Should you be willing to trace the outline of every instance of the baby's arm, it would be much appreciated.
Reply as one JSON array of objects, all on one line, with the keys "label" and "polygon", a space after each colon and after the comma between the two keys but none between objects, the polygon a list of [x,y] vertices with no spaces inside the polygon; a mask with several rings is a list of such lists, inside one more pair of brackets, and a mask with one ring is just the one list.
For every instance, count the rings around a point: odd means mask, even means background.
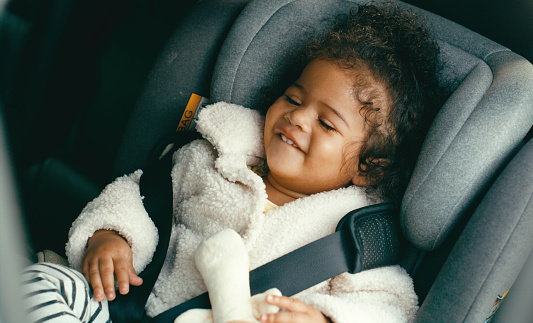
[{"label": "baby's arm", "polygon": [[[136,273],[141,272],[151,260],[158,241],[157,229],[144,208],[139,188],[139,183],[142,172],[138,171],[130,175],[118,178],[106,187],[98,197],[87,205],[73,224],[69,233],[69,239],[66,250],[69,262],[72,267],[80,271],[84,270],[84,259],[93,266],[100,265],[100,258],[107,264],[111,263],[110,259],[119,259],[113,256],[101,258],[102,253],[91,250],[108,250],[105,243],[98,242],[99,238],[105,238],[99,230],[104,229],[114,231],[119,233],[105,232],[112,235],[106,235],[106,240],[113,240],[115,245],[120,245],[119,250],[113,251],[116,256],[120,250],[120,259],[128,258],[132,263]],[[137,283],[140,281],[133,278],[132,282]],[[85,258],[85,253],[90,258]]]},{"label": "baby's arm", "polygon": [[137,276],[133,266],[131,249],[125,239],[120,236],[117,231],[105,230],[98,230],[88,241],[88,245],[83,264],[82,271],[86,279],[92,285],[95,301],[102,301],[104,298],[104,291],[106,299],[110,301],[115,298],[115,286],[114,275],[116,275],[120,294],[125,294],[129,293],[129,285],[139,286],[142,282],[141,278]]}]

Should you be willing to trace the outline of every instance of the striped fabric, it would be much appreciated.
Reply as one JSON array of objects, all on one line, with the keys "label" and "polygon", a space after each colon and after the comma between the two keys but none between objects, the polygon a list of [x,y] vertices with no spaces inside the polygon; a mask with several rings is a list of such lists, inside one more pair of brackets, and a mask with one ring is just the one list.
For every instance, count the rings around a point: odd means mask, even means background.
[{"label": "striped fabric", "polygon": [[29,318],[33,323],[42,322],[93,322],[97,323],[102,322],[110,322],[108,307],[107,301],[97,302],[92,298],[92,291],[82,274],[70,268],[55,264],[49,263],[39,263],[30,266],[25,269],[21,276],[21,286],[25,303]]}]

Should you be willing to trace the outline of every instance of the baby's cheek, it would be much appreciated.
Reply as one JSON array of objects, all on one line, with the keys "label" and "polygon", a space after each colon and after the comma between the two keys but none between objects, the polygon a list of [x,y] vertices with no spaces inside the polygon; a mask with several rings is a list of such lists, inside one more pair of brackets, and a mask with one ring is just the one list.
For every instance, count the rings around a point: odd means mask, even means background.
[{"label": "baby's cheek", "polygon": [[352,143],[346,144],[343,150],[342,164],[341,169],[341,173],[345,176],[349,176],[350,178],[356,175],[359,170],[359,155],[361,148],[361,144],[353,142]]}]

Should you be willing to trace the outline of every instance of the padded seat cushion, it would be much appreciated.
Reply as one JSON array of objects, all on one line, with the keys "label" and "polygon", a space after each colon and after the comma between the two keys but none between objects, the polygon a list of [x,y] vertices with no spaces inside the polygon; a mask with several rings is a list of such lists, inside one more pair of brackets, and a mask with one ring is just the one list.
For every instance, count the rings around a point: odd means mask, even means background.
[{"label": "padded seat cushion", "polygon": [[406,234],[417,247],[431,251],[440,245],[463,214],[468,211],[471,203],[476,203],[483,192],[483,188],[492,181],[530,129],[533,121],[533,69],[530,63],[510,51],[502,51],[488,55],[485,60],[477,64],[454,92],[436,117],[427,136],[420,154],[418,163],[402,203],[402,223]]}]

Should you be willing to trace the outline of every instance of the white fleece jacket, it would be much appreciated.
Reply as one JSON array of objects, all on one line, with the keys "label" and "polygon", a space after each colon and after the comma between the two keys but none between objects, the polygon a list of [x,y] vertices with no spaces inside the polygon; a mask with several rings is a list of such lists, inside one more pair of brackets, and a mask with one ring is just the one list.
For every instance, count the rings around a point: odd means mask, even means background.
[{"label": "white fleece jacket", "polygon": [[[242,236],[249,254],[251,270],[304,245],[334,232],[337,223],[347,212],[373,203],[362,189],[354,186],[312,195],[287,204],[263,214],[263,210],[267,197],[263,180],[246,166],[263,163],[263,117],[255,111],[227,103],[218,103],[201,110],[196,128],[206,140],[197,140],[178,150],[173,156],[174,224],[167,256],[160,275],[146,305],[148,314],[153,316],[206,291],[202,278],[195,266],[193,257],[195,249],[202,239],[227,228],[233,229]],[[417,299],[411,279],[405,271],[396,265],[355,274],[343,274],[298,294],[297,298],[317,308],[336,322],[406,322],[412,320],[417,310]],[[98,197],[87,205],[72,226],[66,251],[71,266],[80,270],[88,238],[98,229],[110,229],[118,231],[132,247],[134,268],[140,273],[150,261],[158,240],[157,229],[144,209],[138,183],[142,174],[140,170],[128,176],[120,177],[106,187]]]}]

